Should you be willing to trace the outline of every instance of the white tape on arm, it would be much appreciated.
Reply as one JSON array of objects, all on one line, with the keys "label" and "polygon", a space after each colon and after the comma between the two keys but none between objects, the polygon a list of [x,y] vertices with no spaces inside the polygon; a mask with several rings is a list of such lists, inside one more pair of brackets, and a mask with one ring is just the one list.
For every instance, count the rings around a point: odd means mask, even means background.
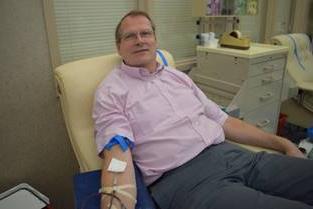
[{"label": "white tape on arm", "polygon": [[113,172],[120,173],[124,172],[126,170],[127,162],[121,161],[117,159],[113,158],[111,160],[108,168],[107,171]]}]

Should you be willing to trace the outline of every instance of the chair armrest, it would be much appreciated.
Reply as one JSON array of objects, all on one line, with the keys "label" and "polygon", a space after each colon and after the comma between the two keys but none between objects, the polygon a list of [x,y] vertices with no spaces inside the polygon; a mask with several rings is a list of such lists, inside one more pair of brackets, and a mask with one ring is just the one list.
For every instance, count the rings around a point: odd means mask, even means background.
[{"label": "chair armrest", "polygon": [[270,149],[266,148],[259,147],[255,146],[242,144],[228,140],[225,140],[230,143],[235,144],[242,147],[252,151],[255,152],[259,152],[264,151],[270,153],[277,153],[281,154],[281,153],[275,150]]}]

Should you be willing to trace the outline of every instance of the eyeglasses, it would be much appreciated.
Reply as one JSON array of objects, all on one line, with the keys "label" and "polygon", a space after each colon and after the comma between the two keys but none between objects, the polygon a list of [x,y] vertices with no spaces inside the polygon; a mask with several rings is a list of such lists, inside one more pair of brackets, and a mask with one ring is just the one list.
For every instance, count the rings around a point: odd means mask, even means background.
[{"label": "eyeglasses", "polygon": [[135,41],[139,35],[141,39],[145,39],[150,38],[154,36],[154,32],[151,30],[142,30],[144,31],[134,32],[127,32],[121,35],[121,39],[124,41]]}]

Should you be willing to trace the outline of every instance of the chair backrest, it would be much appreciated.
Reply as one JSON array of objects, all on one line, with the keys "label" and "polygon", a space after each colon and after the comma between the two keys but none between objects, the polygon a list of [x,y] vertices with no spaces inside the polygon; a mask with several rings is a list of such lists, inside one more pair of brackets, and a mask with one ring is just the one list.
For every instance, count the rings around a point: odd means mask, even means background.
[{"label": "chair backrest", "polygon": [[296,82],[297,86],[301,89],[310,90],[312,89],[306,87],[309,83],[313,82],[313,56],[311,50],[311,45],[309,37],[305,34],[301,33],[296,33],[294,34],[288,34],[280,35],[272,37],[271,42],[274,44],[288,46],[289,50],[287,61],[287,65],[286,67],[288,72],[292,79]]},{"label": "chair backrest", "polygon": [[[85,59],[61,65],[55,69],[55,75],[64,118],[70,140],[80,167],[81,172],[99,169],[101,165],[101,161],[97,155],[94,139],[94,126],[92,118],[92,110],[94,98],[94,93],[98,85],[110,72],[113,68],[121,62],[121,58],[116,53],[108,55]],[[158,51],[162,53],[157,53],[157,59],[160,63],[164,63],[165,60],[169,66],[175,67],[174,59],[171,54],[163,50]]]}]

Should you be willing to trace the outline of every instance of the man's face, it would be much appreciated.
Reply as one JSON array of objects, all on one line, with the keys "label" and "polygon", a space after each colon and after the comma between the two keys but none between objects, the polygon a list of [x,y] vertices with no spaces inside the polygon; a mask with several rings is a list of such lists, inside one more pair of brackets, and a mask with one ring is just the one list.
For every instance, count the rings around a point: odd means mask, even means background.
[{"label": "man's face", "polygon": [[127,65],[138,67],[142,67],[146,68],[151,72],[155,71],[156,65],[156,44],[157,46],[156,40],[150,21],[146,17],[142,16],[129,16],[124,19],[121,25],[120,30],[120,43],[117,44],[117,49],[119,54]]}]

